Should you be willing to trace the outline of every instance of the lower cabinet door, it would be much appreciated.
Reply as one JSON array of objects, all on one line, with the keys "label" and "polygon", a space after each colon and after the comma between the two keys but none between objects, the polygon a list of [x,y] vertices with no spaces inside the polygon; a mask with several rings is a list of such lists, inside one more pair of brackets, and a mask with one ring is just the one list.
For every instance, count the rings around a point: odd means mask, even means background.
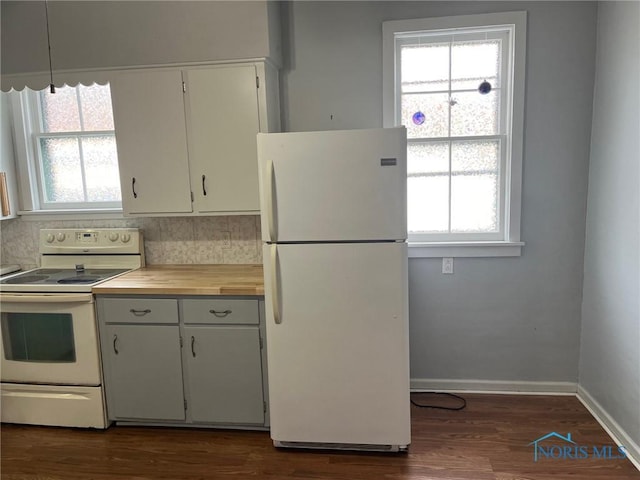
[{"label": "lower cabinet door", "polygon": [[171,420],[185,420],[185,413],[179,326],[121,325],[106,325],[106,338],[102,339],[104,361],[108,362],[105,369],[105,388],[107,395],[108,414],[110,419]]},{"label": "lower cabinet door", "polygon": [[189,409],[194,422],[237,424],[264,424],[264,402],[262,383],[262,368],[259,331],[257,327],[230,326],[188,326],[184,328],[185,336],[184,353],[187,366],[186,372],[189,395]]}]

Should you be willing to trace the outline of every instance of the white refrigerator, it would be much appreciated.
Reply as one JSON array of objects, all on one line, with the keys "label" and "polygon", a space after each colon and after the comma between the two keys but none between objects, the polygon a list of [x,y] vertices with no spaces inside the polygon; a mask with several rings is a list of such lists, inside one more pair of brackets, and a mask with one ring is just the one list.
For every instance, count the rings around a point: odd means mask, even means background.
[{"label": "white refrigerator", "polygon": [[260,173],[261,219],[264,271],[271,436],[276,446],[287,447],[404,451],[410,443],[410,428],[406,198],[406,129],[401,128],[314,132],[258,134],[258,157]]}]

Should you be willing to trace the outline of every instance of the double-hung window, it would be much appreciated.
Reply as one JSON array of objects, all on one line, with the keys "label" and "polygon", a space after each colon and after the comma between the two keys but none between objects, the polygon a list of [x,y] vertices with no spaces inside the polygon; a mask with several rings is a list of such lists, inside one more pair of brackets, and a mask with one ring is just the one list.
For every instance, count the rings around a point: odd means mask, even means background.
[{"label": "double-hung window", "polygon": [[[524,72],[524,31],[526,16],[520,12],[514,13],[384,22],[384,104],[385,126],[403,125],[407,128],[408,146],[407,154],[408,228],[410,246],[422,249],[424,256],[509,255],[519,251],[520,176],[522,149],[522,123]],[[507,253],[494,247],[510,247]]]},{"label": "double-hung window", "polygon": [[21,91],[19,101],[13,102],[14,110],[13,117],[17,132],[19,159],[23,163],[21,170],[21,183],[30,193],[22,200],[26,210],[43,211],[76,211],[121,208],[121,197],[116,145],[109,84],[85,86],[80,84],[74,87],[66,86],[57,88],[55,93],[47,91]]}]

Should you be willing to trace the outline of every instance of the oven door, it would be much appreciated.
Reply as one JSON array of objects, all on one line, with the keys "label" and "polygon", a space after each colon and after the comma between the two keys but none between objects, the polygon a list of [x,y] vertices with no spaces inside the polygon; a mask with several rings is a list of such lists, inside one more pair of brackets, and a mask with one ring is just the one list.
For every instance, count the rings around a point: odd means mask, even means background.
[{"label": "oven door", "polygon": [[89,294],[12,294],[0,293],[1,377],[2,382],[41,384],[98,386],[101,382],[98,343],[93,296]]}]

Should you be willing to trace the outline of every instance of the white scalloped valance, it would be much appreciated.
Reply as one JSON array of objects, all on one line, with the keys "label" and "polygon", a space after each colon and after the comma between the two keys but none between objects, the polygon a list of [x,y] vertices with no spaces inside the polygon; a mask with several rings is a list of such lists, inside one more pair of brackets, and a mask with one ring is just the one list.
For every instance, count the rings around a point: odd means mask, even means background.
[{"label": "white scalloped valance", "polygon": [[[106,68],[79,70],[65,70],[53,71],[53,82],[56,87],[69,86],[76,86],[80,84],[89,86],[95,83],[104,85],[112,81],[115,76],[122,72],[147,70],[201,67],[260,61],[272,62],[262,56],[254,58],[226,60],[222,61],[198,62],[166,64]],[[38,72],[0,75],[2,92],[21,91],[27,88],[36,91],[47,89],[50,84],[51,73],[46,72]]]},{"label": "white scalloped valance", "polygon": [[[95,70],[89,71],[86,70],[82,71],[53,71],[53,82],[56,87],[62,87],[63,85],[74,86],[81,84],[88,86],[97,83],[103,85],[109,82],[113,76],[114,70]],[[8,92],[12,90],[21,91],[27,88],[36,91],[47,89],[50,84],[51,77],[49,72],[33,72],[33,73],[1,75],[1,91]]]}]

